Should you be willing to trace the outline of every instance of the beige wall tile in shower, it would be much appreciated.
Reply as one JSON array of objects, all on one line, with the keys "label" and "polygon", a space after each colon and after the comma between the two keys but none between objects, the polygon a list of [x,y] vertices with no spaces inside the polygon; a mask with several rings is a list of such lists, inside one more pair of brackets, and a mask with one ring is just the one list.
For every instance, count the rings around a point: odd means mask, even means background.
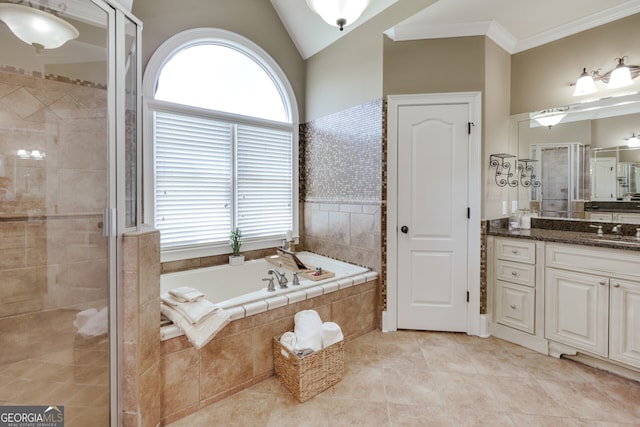
[{"label": "beige wall tile in shower", "polygon": [[139,347],[140,367],[141,371],[146,371],[154,363],[159,360],[160,356],[160,300],[158,295],[155,300],[152,300],[140,306],[139,321]]}]

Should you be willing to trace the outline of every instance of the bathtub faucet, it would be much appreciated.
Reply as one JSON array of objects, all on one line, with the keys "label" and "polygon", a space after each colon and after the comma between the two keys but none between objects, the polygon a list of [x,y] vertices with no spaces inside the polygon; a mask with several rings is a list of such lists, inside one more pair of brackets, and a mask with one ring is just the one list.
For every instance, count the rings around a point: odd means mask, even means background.
[{"label": "bathtub faucet", "polygon": [[277,279],[278,283],[282,289],[287,288],[287,279],[285,275],[285,273],[281,273],[276,269],[270,269],[268,272],[269,275],[274,275]]}]

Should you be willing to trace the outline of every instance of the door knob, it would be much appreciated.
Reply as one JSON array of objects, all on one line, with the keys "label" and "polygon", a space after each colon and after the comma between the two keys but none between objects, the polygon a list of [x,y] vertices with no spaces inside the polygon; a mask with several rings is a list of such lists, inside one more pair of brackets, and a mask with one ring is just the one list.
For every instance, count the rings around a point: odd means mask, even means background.
[{"label": "door knob", "polygon": [[402,226],[401,228],[401,232],[407,234],[409,230],[410,229],[406,226]]}]

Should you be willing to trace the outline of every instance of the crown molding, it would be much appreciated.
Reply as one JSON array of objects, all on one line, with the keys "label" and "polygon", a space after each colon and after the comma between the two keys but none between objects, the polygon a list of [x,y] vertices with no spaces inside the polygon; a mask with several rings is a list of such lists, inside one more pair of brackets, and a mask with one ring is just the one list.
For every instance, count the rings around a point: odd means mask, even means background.
[{"label": "crown molding", "polygon": [[640,0],[630,0],[618,6],[567,23],[551,30],[545,31],[530,37],[519,40],[498,22],[493,20],[481,21],[466,23],[436,24],[428,24],[417,21],[399,24],[384,32],[394,41],[402,41],[456,37],[477,36],[483,35],[488,37],[510,54],[518,53],[595,27],[615,21],[640,12]]}]

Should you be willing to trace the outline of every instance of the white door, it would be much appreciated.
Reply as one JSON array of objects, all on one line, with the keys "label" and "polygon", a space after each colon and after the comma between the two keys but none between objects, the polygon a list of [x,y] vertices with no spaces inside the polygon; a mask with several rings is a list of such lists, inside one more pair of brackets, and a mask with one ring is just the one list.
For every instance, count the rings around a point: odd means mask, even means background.
[{"label": "white door", "polygon": [[609,200],[615,200],[617,191],[616,188],[616,159],[611,157],[593,159],[592,164],[593,173],[592,184],[592,200],[598,200],[602,201]]},{"label": "white door", "polygon": [[439,105],[407,105],[399,107],[397,123],[398,140],[397,219],[397,256],[398,328],[426,330],[467,331],[468,252],[469,162],[469,106],[465,104]]}]

